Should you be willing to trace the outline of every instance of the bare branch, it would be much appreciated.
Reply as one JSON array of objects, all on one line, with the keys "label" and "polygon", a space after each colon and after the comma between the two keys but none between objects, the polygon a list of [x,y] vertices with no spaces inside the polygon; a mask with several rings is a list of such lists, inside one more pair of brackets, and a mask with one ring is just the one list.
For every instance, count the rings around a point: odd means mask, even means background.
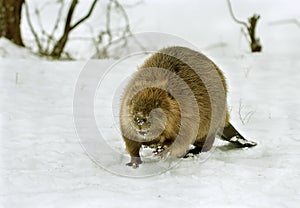
[{"label": "bare branch", "polygon": [[241,24],[247,29],[250,40],[250,47],[252,52],[260,52],[262,49],[261,42],[260,44],[260,39],[255,36],[257,22],[260,18],[260,16],[255,14],[252,17],[248,18],[249,25],[245,22],[238,20],[234,15],[230,0],[227,0],[228,5],[230,13],[234,21],[238,23],[239,24]]},{"label": "bare branch", "polygon": [[90,17],[90,16],[92,13],[98,0],[94,0],[94,1],[91,6],[87,14],[85,15],[87,16],[85,16],[78,21],[72,26],[71,26],[70,30],[72,30],[78,26],[80,24]]},{"label": "bare branch", "polygon": [[128,4],[122,3],[123,7],[126,8],[132,8],[140,5],[144,3],[144,1],[142,0],[140,0],[134,3],[130,3],[132,4],[128,3]]},{"label": "bare branch", "polygon": [[[128,43],[128,36],[132,36],[132,33],[130,29],[130,25],[128,16],[124,7],[120,4],[118,0],[110,0],[108,4],[107,3],[106,14],[106,29],[105,31],[101,31],[98,37],[98,41],[94,41],[94,43],[97,42],[98,44],[102,42],[103,38],[106,37],[108,38],[108,42],[106,45],[102,46],[101,50],[98,48],[99,46],[96,47],[97,55],[98,58],[105,58],[109,57],[109,48],[113,46],[114,45],[120,45],[123,50]],[[124,19],[125,23],[125,26],[121,29],[114,29],[112,32],[111,19],[111,15],[113,6],[114,6],[116,10],[120,11],[121,14]],[[113,39],[113,32],[116,33],[121,33],[119,38],[114,40]],[[138,41],[136,41],[139,45]]]},{"label": "bare branch", "polygon": [[246,22],[238,20],[235,16],[233,12],[232,6],[230,0],[227,0],[227,2],[229,9],[231,15],[233,19],[236,23],[244,25],[247,29],[248,27],[248,26]]},{"label": "bare branch", "polygon": [[242,100],[240,100],[239,105],[239,109],[238,111],[239,117],[243,125],[248,124],[251,118],[255,113],[255,111],[249,111],[245,114],[246,113],[243,113],[245,107],[242,103]]},{"label": "bare branch", "polygon": [[224,42],[217,42],[219,43],[212,44],[205,47],[204,48],[205,50],[209,50],[217,48],[223,48],[227,46],[228,45]]},{"label": "bare branch", "polygon": [[36,8],[35,9],[35,13],[37,17],[38,24],[41,32],[42,32],[42,35],[46,35],[44,36],[49,37],[50,36],[44,28],[42,22],[42,20],[40,19],[42,19],[40,15],[40,11]]},{"label": "bare branch", "polygon": [[69,33],[71,30],[71,22],[73,15],[73,14],[78,3],[78,0],[73,0],[70,7],[68,11],[67,18],[65,24],[63,35],[61,37],[56,43],[50,55],[53,57],[57,58],[61,58],[60,57],[66,44],[68,39]]},{"label": "bare branch", "polygon": [[[100,32],[98,36],[98,39],[93,39],[96,51],[96,56],[93,57],[101,58],[105,58],[110,57],[109,51],[113,53],[114,58],[118,58],[119,55],[126,53],[126,52],[122,50],[129,50],[127,46],[128,44],[128,39],[129,37],[140,47],[145,50],[143,46],[133,35],[131,31],[128,15],[123,4],[122,4],[117,0],[110,0],[108,4],[107,3],[106,14],[106,28],[105,30]],[[111,13],[115,10],[120,13],[122,18],[123,18],[125,26],[124,26],[120,28],[112,28],[111,21]],[[106,40],[106,37],[108,42],[107,44],[104,43],[100,49],[100,44],[102,44],[104,39]],[[117,39],[113,39],[113,37],[118,37]],[[115,51],[113,51],[109,49],[113,49]],[[119,50],[121,51],[116,51]]]},{"label": "bare branch", "polygon": [[[248,43],[251,44],[251,40],[248,33],[245,31],[245,28],[241,28],[241,33],[245,38]],[[246,29],[247,29],[247,28]],[[248,31],[248,30],[247,30]]]},{"label": "bare branch", "polygon": [[71,30],[72,29],[71,22],[73,15],[73,14],[78,3],[78,0],[73,0],[69,9],[66,21],[64,30],[64,34],[65,34]]},{"label": "bare branch", "polygon": [[110,44],[112,40],[112,36],[110,24],[111,23],[110,19],[111,21],[110,15],[111,17],[111,11],[112,1],[111,1],[107,4],[106,15],[106,34],[108,35],[109,39],[109,44]]},{"label": "bare branch", "polygon": [[26,0],[24,3],[25,5],[25,9],[27,21],[30,29],[35,39],[35,41],[38,47],[39,52],[42,53],[43,53],[43,48],[39,38],[32,24],[30,17],[28,5]]},{"label": "bare branch", "polygon": [[64,1],[61,1],[61,5],[60,7],[55,21],[54,26],[50,35],[48,38],[46,46],[47,50],[49,51],[51,41],[55,40],[54,39],[54,35],[57,30],[58,29],[60,20],[61,20],[64,7],[65,6]]},{"label": "bare branch", "polygon": [[98,0],[94,0],[94,1],[91,6],[89,11],[86,16],[85,16],[78,21],[72,26],[71,27],[71,22],[73,14],[78,3],[78,0],[73,0],[70,7],[68,11],[67,17],[63,34],[60,39],[59,39],[55,45],[51,54],[52,57],[60,58],[61,55],[68,40],[69,34],[71,31],[72,30],[89,18],[93,11]]},{"label": "bare branch", "polygon": [[[38,18],[38,23],[42,34],[39,36],[32,24],[29,15],[29,10],[27,4],[28,21],[30,26],[38,48],[41,55],[51,56],[52,58],[70,57],[64,50],[67,43],[70,39],[69,35],[71,31],[87,20],[95,10],[98,0],[93,0],[87,13],[80,18],[79,20],[73,21],[74,12],[77,7],[79,0],[72,0],[68,6],[66,17],[64,18],[63,17],[66,4],[64,0],[59,0],[60,5],[53,27],[52,31],[45,31],[41,18],[42,15],[41,10],[36,9],[36,15]],[[123,5],[117,0],[108,0],[105,13],[106,16],[105,29],[99,32],[97,37],[93,37],[91,38],[95,46],[97,54],[101,57],[109,57],[111,53],[118,54],[119,50],[126,48],[128,44],[128,37],[132,35],[129,19]],[[121,24],[116,28],[112,21],[114,12],[118,12],[116,13],[121,16],[122,20]],[[60,23],[64,24],[62,33],[57,39],[56,32],[60,27]],[[89,40],[85,37],[76,37],[71,40]],[[42,9],[46,8],[46,6],[50,4],[49,2],[43,5]],[[60,20],[65,18],[64,22]]]},{"label": "bare branch", "polygon": [[296,26],[300,28],[300,22],[296,19],[283,19],[285,20],[274,21],[269,24],[272,25],[276,25],[291,24],[295,24]]},{"label": "bare branch", "polygon": [[125,17],[126,27],[124,32],[130,32],[130,27],[129,18],[127,13],[122,5],[116,0],[112,0],[115,4],[118,9],[120,10],[123,15],[124,19]]}]

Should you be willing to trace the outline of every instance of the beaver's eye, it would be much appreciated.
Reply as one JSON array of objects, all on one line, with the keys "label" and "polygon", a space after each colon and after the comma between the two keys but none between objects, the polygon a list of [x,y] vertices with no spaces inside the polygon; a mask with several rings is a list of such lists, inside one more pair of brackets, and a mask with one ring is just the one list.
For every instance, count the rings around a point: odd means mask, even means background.
[{"label": "beaver's eye", "polygon": [[134,99],[131,99],[130,102],[131,105],[134,105],[135,103]]}]

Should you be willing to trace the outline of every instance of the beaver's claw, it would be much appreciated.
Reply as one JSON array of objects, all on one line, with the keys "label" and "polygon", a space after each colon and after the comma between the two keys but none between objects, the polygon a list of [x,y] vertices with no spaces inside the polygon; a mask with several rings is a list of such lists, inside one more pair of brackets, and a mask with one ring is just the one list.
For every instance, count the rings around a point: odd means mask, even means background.
[{"label": "beaver's claw", "polygon": [[138,168],[141,163],[142,165],[142,160],[138,157],[132,157],[130,162],[128,163],[126,163],[126,165],[131,167],[135,169]]}]

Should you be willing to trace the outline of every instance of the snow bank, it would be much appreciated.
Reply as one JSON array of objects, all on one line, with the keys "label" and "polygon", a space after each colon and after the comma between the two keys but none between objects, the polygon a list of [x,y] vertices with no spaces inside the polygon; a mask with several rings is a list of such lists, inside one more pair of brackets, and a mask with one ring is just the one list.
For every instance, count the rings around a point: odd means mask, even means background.
[{"label": "snow bank", "polygon": [[0,37],[0,57],[5,58],[10,58],[15,59],[13,58],[20,59],[29,59],[38,60],[39,58],[38,56],[32,53],[29,49],[18,46],[7,39],[2,37],[1,39]]}]

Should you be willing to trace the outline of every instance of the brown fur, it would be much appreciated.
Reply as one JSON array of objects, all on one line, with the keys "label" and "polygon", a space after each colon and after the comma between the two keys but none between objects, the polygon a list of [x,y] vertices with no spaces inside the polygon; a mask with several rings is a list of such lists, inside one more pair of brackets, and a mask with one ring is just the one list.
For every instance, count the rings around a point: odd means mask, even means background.
[{"label": "brown fur", "polygon": [[131,157],[131,162],[127,165],[137,165],[141,163],[139,151],[142,145],[147,145],[154,144],[166,147],[163,154],[169,153],[171,156],[178,157],[184,156],[187,152],[191,143],[201,149],[206,151],[210,149],[219,130],[229,125],[229,117],[226,100],[227,90],[225,79],[222,72],[212,61],[202,54],[193,50],[183,47],[170,47],[161,50],[149,57],[134,75],[125,90],[122,100],[120,116],[121,131],[125,142],[126,148]]}]

